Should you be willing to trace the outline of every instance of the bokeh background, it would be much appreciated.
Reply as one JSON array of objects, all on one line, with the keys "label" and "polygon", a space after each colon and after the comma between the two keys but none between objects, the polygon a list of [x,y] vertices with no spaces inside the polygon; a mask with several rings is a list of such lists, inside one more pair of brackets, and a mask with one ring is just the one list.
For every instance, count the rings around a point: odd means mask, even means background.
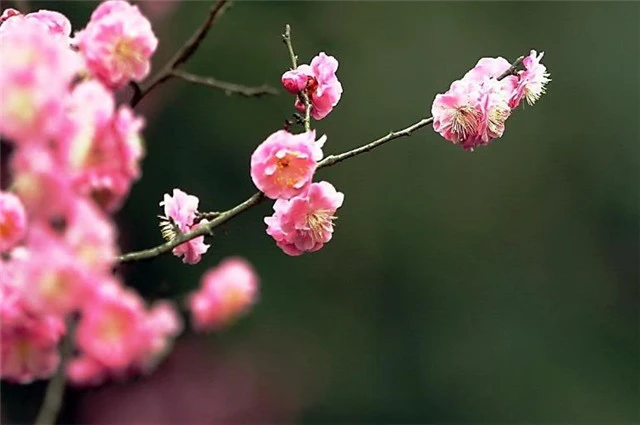
[{"label": "bokeh background", "polygon": [[[224,332],[212,335],[185,334],[154,375],[89,390],[70,390],[61,423],[142,424],[286,423],[313,424],[368,423],[639,423],[639,386],[639,106],[640,4],[633,2],[237,2],[218,21],[185,70],[247,85],[275,84],[290,64],[280,36],[286,22],[292,25],[295,48],[303,63],[322,50],[338,58],[344,96],[332,114],[314,126],[328,137],[325,154],[345,151],[429,115],[432,99],[486,55],[512,59],[533,49],[545,51],[544,61],[553,79],[540,103],[514,112],[501,139],[470,154],[447,142],[429,128],[344,163],[318,172],[317,179],[327,179],[346,195],[333,240],[320,252],[296,258],[285,256],[265,233],[262,218],[272,212],[267,201],[220,228],[201,264],[186,267],[176,257],[166,256],[123,268],[128,283],[151,300],[164,296],[178,300],[197,285],[201,274],[227,256],[242,255],[252,262],[262,278],[261,300],[252,313]],[[226,210],[255,192],[248,174],[251,151],[293,113],[291,95],[247,99],[179,81],[170,81],[144,100],[137,109],[148,117],[144,173],[118,217],[124,250],[138,250],[161,242],[156,217],[162,195],[177,187],[200,197],[202,210]],[[165,62],[203,20],[211,1],[139,2],[150,17],[160,41],[155,68]],[[27,423],[34,418],[45,383],[22,387],[2,383],[3,416],[6,423]],[[31,7],[64,11],[77,29],[83,27],[96,3],[87,1],[38,2]]]}]

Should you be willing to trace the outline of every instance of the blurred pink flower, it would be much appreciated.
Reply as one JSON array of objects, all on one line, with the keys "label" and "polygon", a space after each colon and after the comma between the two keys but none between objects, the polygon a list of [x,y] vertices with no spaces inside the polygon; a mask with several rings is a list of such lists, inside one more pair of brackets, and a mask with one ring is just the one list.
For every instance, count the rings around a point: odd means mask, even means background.
[{"label": "blurred pink flower", "polygon": [[83,270],[74,253],[59,236],[47,228],[46,222],[38,221],[31,226],[27,242],[29,249],[29,256],[24,262],[16,274],[16,284],[23,292],[25,298],[33,310],[61,316],[79,310],[87,301],[90,289],[89,285],[93,283],[89,269]]},{"label": "blurred pink flower", "polygon": [[120,88],[132,80],[137,81],[143,80],[150,72],[150,59],[157,47],[158,41],[147,18],[140,12],[139,8],[121,0],[109,0],[100,4],[94,11],[89,22],[85,28],[76,34],[75,43],[84,58],[90,72],[111,88]]},{"label": "blurred pink flower", "polygon": [[2,279],[0,279],[0,321],[2,325],[0,329],[0,377],[7,380],[25,384],[37,379],[45,379],[51,376],[57,368],[59,362],[58,343],[65,331],[64,323],[59,317],[43,315],[30,308],[23,297],[23,292],[13,283],[13,274],[14,260],[0,260],[2,269]]},{"label": "blurred pink flower", "polygon": [[323,157],[322,148],[326,140],[325,135],[316,142],[314,130],[294,135],[284,130],[279,130],[272,134],[256,148],[251,158],[251,178],[258,189],[271,199],[283,198],[288,199],[300,193],[310,184],[318,162]]},{"label": "blurred pink flower", "polygon": [[267,226],[267,234],[273,237],[277,244],[286,254],[294,256],[300,255],[306,252],[313,252],[322,248],[324,244],[332,239],[334,215],[337,209],[342,206],[344,198],[343,194],[335,190],[334,186],[325,181],[317,183],[312,183],[305,192],[289,200],[279,199],[274,204],[274,214],[264,219]]},{"label": "blurred pink flower", "polygon": [[247,312],[250,307],[257,301],[259,279],[253,268],[245,259],[233,257],[223,261],[216,267],[207,271],[202,277],[200,288],[189,296],[187,304],[192,316],[192,324],[195,329],[201,331],[207,330],[220,329]]},{"label": "blurred pink flower", "polygon": [[35,20],[46,26],[51,35],[61,36],[65,42],[69,42],[69,38],[71,34],[72,27],[68,18],[61,13],[55,11],[43,10],[39,10],[39,11],[27,14],[24,18]]},{"label": "blurred pink flower", "polygon": [[40,219],[50,219],[66,214],[68,207],[76,195],[72,192],[70,177],[59,164],[54,156],[54,152],[46,145],[33,144],[22,146],[13,153],[10,162],[12,177],[11,189],[19,196],[23,203],[31,220]]},{"label": "blurred pink flower", "polygon": [[0,105],[0,134],[15,144],[42,143],[57,132],[62,121],[63,101],[73,78],[79,70],[80,62],[78,57],[61,38],[51,36],[47,27],[37,20],[17,16],[9,19],[0,26]]},{"label": "blurred pink flower", "polygon": [[91,80],[79,84],[75,87],[67,103],[67,129],[61,137],[58,154],[73,182],[73,186],[79,194],[92,196],[101,206],[109,211],[118,209],[128,194],[131,186],[140,176],[140,162],[144,154],[140,132],[144,124],[144,118],[135,116],[129,107],[125,105],[116,110],[113,94],[97,81]]},{"label": "blurred pink flower", "polygon": [[15,194],[8,192],[0,191],[0,252],[4,253],[10,250],[25,237],[27,227],[27,219],[25,209],[21,201]]},{"label": "blurred pink flower", "polygon": [[82,352],[111,368],[123,368],[135,361],[141,354],[146,346],[145,335],[146,318],[143,301],[136,293],[123,287],[116,281],[101,282],[94,292],[92,299],[83,310],[76,331],[76,344]]},{"label": "blurred pink flower", "polygon": [[76,261],[94,272],[110,273],[114,264],[118,250],[115,225],[107,215],[96,207],[94,203],[84,198],[77,197],[71,205],[66,219],[67,223],[64,234],[64,241],[74,254]]},{"label": "blurred pink flower", "polygon": [[[112,306],[105,323],[97,325],[98,331],[106,326],[111,336],[101,341],[91,340],[90,326],[83,328],[82,340],[78,339],[78,345],[82,352],[69,363],[66,372],[72,383],[79,386],[99,385],[111,378],[123,380],[140,373],[151,373],[172,347],[174,338],[182,331],[182,320],[173,303],[166,301],[158,301],[147,311],[140,301],[134,301],[138,297],[129,290],[125,296],[129,305],[116,311],[119,307]],[[103,288],[102,293],[110,297],[116,287],[108,285]],[[107,349],[108,339],[112,339],[113,346]],[[126,291],[123,287],[115,291]],[[115,359],[111,360],[109,356],[115,355]],[[113,350],[109,355],[108,349]],[[121,336],[112,338],[116,334]]]}]

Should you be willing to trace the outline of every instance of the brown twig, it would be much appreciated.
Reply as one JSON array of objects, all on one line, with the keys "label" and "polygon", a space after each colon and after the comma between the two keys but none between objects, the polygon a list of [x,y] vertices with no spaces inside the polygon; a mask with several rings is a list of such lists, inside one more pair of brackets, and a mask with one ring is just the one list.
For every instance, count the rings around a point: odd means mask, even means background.
[{"label": "brown twig", "polygon": [[73,338],[75,331],[75,322],[72,318],[67,321],[67,331],[61,343],[60,361],[58,369],[47,385],[43,402],[41,406],[34,424],[37,425],[54,425],[58,416],[62,404],[66,383],[66,366],[73,353]]},{"label": "brown twig", "polygon": [[217,17],[221,16],[224,11],[230,4],[229,0],[217,0],[210,10],[204,22],[193,34],[179,50],[170,61],[166,63],[160,71],[142,88],[135,92],[130,102],[131,107],[135,107],[146,95],[156,87],[172,77],[173,71],[186,62],[195,52],[207,34]]},{"label": "brown twig", "polygon": [[[265,199],[261,192],[257,192],[240,204],[226,211],[221,213],[211,221],[187,233],[178,236],[172,240],[156,247],[141,251],[124,254],[118,257],[118,261],[122,262],[142,260],[154,257],[169,251],[181,244],[197,237],[211,233],[214,228],[256,205]],[[326,158],[318,163],[318,169],[335,165],[345,160],[370,151],[386,143],[396,139],[409,136],[415,131],[433,123],[433,117],[428,117],[420,120],[403,129],[391,132],[384,136],[364,145],[340,154],[327,156]],[[511,67],[497,78],[499,80],[513,74],[521,62],[523,58],[522,56],[512,63]],[[293,60],[292,63],[295,63],[295,55],[290,51]]]},{"label": "brown twig", "polygon": [[265,95],[277,95],[278,91],[274,88],[265,84],[255,87],[250,87],[234,83],[218,80],[212,77],[204,77],[196,75],[176,69],[172,71],[171,75],[174,77],[179,78],[193,84],[202,85],[219,89],[223,91],[228,95],[236,94],[247,97],[259,97]]},{"label": "brown twig", "polygon": [[[298,58],[294,51],[292,43],[291,34],[291,28],[289,24],[286,24],[285,31],[282,35],[283,41],[287,47],[289,54],[292,66],[292,70],[297,69],[297,60]],[[312,105],[311,105],[309,97],[307,93],[303,90],[298,94],[303,103],[305,107],[304,125],[305,131],[309,131],[311,126],[310,123],[310,114]]]}]

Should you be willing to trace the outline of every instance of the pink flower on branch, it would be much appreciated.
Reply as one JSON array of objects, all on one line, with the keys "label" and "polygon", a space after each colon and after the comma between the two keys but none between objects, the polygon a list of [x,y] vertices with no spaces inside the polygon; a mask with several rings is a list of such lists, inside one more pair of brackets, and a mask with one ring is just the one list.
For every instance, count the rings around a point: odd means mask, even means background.
[{"label": "pink flower on branch", "polygon": [[252,266],[245,259],[233,257],[223,261],[215,268],[209,270],[202,277],[200,289],[191,294],[186,304],[191,312],[193,327],[199,331],[218,329],[225,326],[245,313],[257,301],[259,279]]},{"label": "pink flower on branch", "polygon": [[549,79],[545,67],[539,63],[542,56],[533,51],[522,62],[525,68],[516,75],[502,75],[511,69],[511,65],[505,58],[483,58],[460,80],[454,81],[446,93],[436,95],[432,106],[433,128],[445,138],[455,144],[459,144],[466,150],[472,150],[478,146],[485,145],[503,135],[506,121],[511,114],[512,108],[516,107],[524,96],[531,105],[544,93],[544,88]]},{"label": "pink flower on branch", "polygon": [[[320,120],[327,116],[337,104],[341,97],[343,91],[342,86],[336,75],[338,66],[338,62],[333,56],[329,56],[322,52],[312,60],[310,65],[303,64],[298,66],[295,70],[288,71],[284,73],[281,79],[283,85],[286,90],[293,94],[306,93],[311,104],[311,115],[315,120]],[[305,112],[305,106],[298,96],[294,106],[301,112]]]},{"label": "pink flower on branch", "polygon": [[310,184],[318,162],[323,158],[322,147],[326,140],[325,135],[316,141],[314,131],[294,135],[284,130],[279,130],[271,135],[256,148],[251,158],[251,178],[258,189],[271,199],[283,198],[288,199],[300,193]]},{"label": "pink flower on branch", "polygon": [[94,11],[86,28],[76,34],[75,41],[85,61],[90,72],[108,86],[112,88],[119,88],[125,85],[131,80],[140,81],[150,73],[150,59],[157,47],[158,41],[147,18],[142,14],[137,6],[133,6],[122,0],[109,0],[100,4]]},{"label": "pink flower on branch", "polygon": [[311,184],[305,192],[289,200],[279,199],[274,204],[274,214],[264,219],[267,226],[267,234],[273,237],[279,247],[288,255],[297,256],[307,252],[316,252],[332,239],[336,209],[342,206],[344,199],[344,194],[337,192],[333,185],[325,181]]},{"label": "pink flower on branch", "polygon": [[[160,206],[164,206],[165,217],[164,215],[160,224],[163,237],[167,240],[171,240],[175,238],[178,233],[186,233],[208,222],[202,219],[199,223],[195,223],[196,216],[199,200],[196,196],[189,195],[179,189],[173,189],[173,195],[165,194]],[[204,236],[199,236],[180,245],[173,249],[173,254],[179,257],[183,257],[183,262],[187,264],[195,264],[199,262],[203,254],[205,254],[210,246],[204,243]]]},{"label": "pink flower on branch", "polygon": [[525,71],[520,71],[518,85],[512,101],[515,107],[519,104],[520,100],[524,97],[529,105],[533,105],[546,91],[546,85],[551,81],[549,77],[550,75],[544,65],[540,62],[545,52],[541,52],[539,56],[535,50],[531,50],[530,55],[524,58],[522,63],[525,68]]}]

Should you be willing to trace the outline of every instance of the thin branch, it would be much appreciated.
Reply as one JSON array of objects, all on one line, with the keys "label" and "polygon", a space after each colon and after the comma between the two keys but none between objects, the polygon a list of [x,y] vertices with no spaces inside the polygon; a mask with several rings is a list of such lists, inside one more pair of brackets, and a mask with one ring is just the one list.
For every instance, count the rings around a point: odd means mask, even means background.
[{"label": "thin branch", "polygon": [[325,157],[322,161],[318,163],[318,168],[326,167],[334,165],[345,160],[370,151],[381,145],[398,138],[409,136],[414,131],[433,123],[433,117],[429,117],[421,120],[401,130],[396,131],[392,131],[385,136],[375,140],[367,144],[352,150],[336,155],[332,155]]},{"label": "thin branch", "polygon": [[178,51],[170,61],[166,63],[162,69],[153,77],[145,87],[140,89],[139,93],[135,93],[130,102],[131,107],[135,107],[146,95],[156,87],[172,77],[172,72],[187,61],[195,52],[207,34],[217,17],[221,16],[224,11],[229,4],[229,0],[218,0],[211,8],[207,17],[203,23]]},{"label": "thin branch", "polygon": [[265,95],[277,95],[278,91],[274,88],[266,84],[256,87],[251,87],[224,81],[218,80],[212,77],[203,77],[179,70],[173,70],[171,74],[172,76],[194,84],[204,85],[222,90],[228,95],[236,94],[247,97],[259,97]]},{"label": "thin branch", "polygon": [[210,234],[212,230],[227,221],[261,202],[264,198],[262,192],[257,192],[248,199],[227,211],[221,213],[211,221],[189,232],[178,235],[175,239],[153,248],[141,251],[123,254],[116,259],[121,262],[136,261],[154,257],[169,251],[181,244],[202,235]]},{"label": "thin branch", "polygon": [[[118,257],[118,261],[123,262],[134,261],[152,258],[169,251],[181,244],[197,237],[212,233],[213,229],[230,220],[234,217],[258,204],[265,199],[261,192],[257,192],[240,204],[224,212],[220,213],[211,221],[187,233],[178,235],[175,239],[153,248],[132,253],[124,254]],[[317,169],[333,166],[345,160],[370,151],[386,143],[396,139],[409,136],[415,131],[433,123],[433,117],[429,117],[420,120],[403,129],[391,132],[384,136],[364,145],[340,154],[328,156],[318,164]],[[524,57],[519,57],[508,70],[498,77],[498,81],[514,73]],[[291,58],[295,58],[294,54]]]},{"label": "thin branch", "polygon": [[43,402],[41,406],[34,424],[37,425],[54,425],[56,421],[61,408],[66,384],[66,366],[73,353],[73,339],[75,331],[75,322],[72,318],[67,321],[67,331],[61,343],[60,363],[55,374],[50,380],[47,386]]},{"label": "thin branch", "polygon": [[510,75],[516,75],[516,73],[517,69],[522,62],[525,57],[524,56],[520,56],[514,61],[508,69],[499,76],[498,75],[497,80],[501,80],[505,78]]},{"label": "thin branch", "polygon": [[297,57],[294,52],[291,40],[291,28],[289,24],[286,24],[285,31],[282,35],[283,41],[287,47],[292,65],[291,71],[297,68]]},{"label": "thin branch", "polygon": [[[294,51],[292,43],[291,34],[291,28],[289,24],[285,24],[285,31],[282,35],[283,41],[287,47],[289,54],[292,66],[292,70],[297,69],[297,60],[298,58]],[[303,90],[298,94],[303,103],[305,107],[305,111],[304,124],[305,131],[310,131],[310,112],[312,106],[308,94]]]}]

